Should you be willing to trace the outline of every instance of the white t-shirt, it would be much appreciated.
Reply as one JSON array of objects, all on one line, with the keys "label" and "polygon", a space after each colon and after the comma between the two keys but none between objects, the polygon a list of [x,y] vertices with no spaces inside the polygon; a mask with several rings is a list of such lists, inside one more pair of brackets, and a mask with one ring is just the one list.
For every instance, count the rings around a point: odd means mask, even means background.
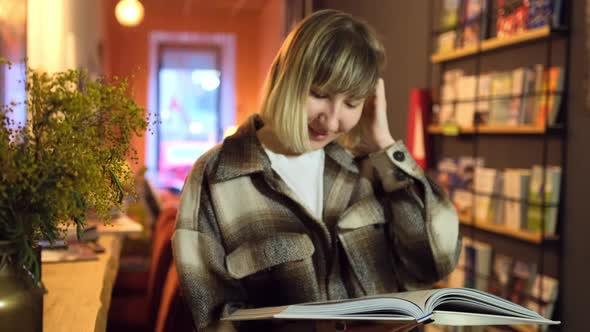
[{"label": "white t-shirt", "polygon": [[325,154],[323,149],[316,150],[299,155],[293,156],[289,156],[275,153],[265,148],[264,149],[271,162],[272,167],[297,196],[299,200],[303,203],[316,218],[322,220],[323,204],[323,179]]}]

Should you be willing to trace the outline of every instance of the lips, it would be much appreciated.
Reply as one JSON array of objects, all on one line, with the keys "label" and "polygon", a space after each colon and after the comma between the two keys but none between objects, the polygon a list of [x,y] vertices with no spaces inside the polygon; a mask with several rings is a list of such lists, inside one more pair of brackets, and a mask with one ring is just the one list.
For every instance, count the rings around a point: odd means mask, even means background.
[{"label": "lips", "polygon": [[308,128],[310,139],[317,141],[321,141],[325,140],[328,136],[328,132],[323,131],[314,129],[312,126],[308,126]]}]

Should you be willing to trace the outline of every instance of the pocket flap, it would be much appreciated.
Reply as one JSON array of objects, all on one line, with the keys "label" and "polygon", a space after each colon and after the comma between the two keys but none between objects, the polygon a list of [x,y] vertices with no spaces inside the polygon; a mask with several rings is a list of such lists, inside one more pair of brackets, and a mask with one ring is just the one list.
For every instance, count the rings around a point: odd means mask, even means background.
[{"label": "pocket flap", "polygon": [[263,239],[257,242],[249,242],[240,246],[230,253],[226,258],[226,264],[229,274],[233,277],[239,279],[244,277],[286,262],[301,260],[311,256],[314,252],[314,247],[312,242],[308,235],[296,233],[279,233],[274,236]]},{"label": "pocket flap", "polygon": [[383,207],[375,197],[369,197],[354,204],[348,209],[347,209],[338,222],[338,228],[344,230],[354,229],[375,224],[384,224],[385,220]]}]

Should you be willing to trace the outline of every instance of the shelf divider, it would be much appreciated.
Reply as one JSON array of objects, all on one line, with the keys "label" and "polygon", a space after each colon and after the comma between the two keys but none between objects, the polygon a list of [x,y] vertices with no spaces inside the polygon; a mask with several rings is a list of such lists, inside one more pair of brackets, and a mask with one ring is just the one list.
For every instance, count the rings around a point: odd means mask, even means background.
[{"label": "shelf divider", "polygon": [[546,241],[557,241],[560,237],[557,235],[549,235],[547,234],[544,236],[540,233],[531,232],[523,230],[515,230],[507,228],[504,226],[490,223],[482,222],[473,222],[469,219],[464,217],[459,218],[461,224],[494,233],[506,236],[533,243],[540,244]]}]

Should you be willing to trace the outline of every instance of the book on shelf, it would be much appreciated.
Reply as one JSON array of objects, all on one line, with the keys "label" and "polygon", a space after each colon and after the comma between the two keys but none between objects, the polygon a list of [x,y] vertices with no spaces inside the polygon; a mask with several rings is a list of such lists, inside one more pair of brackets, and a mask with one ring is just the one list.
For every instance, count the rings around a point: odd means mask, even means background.
[{"label": "book on shelf", "polygon": [[497,225],[505,226],[505,214],[504,205],[505,199],[501,197],[502,191],[504,184],[504,172],[500,170],[496,170],[496,174],[495,179],[492,190],[489,194],[491,196],[490,201],[487,222]]},{"label": "book on shelf", "polygon": [[499,185],[498,174],[499,171],[493,168],[477,167],[475,170],[474,185],[474,189],[476,193],[475,198],[475,218],[478,223],[485,223],[490,222],[490,214],[492,203],[492,199],[491,195],[495,192],[498,192]]},{"label": "book on shelf", "polygon": [[460,21],[461,0],[443,0],[439,18],[440,22],[440,28],[442,31],[436,38],[436,53],[443,53],[453,51],[458,46],[460,39],[457,27]]},{"label": "book on shelf", "polygon": [[491,279],[489,285],[488,291],[493,294],[505,298],[508,296],[509,292],[510,283],[513,264],[513,258],[509,256],[498,253],[494,253],[493,261],[492,266]]},{"label": "book on shelf", "polygon": [[464,47],[476,45],[487,37],[487,29],[488,24],[487,20],[488,2],[487,0],[464,0],[463,9],[463,21],[464,23],[462,37],[462,46]]},{"label": "book on shelf", "polygon": [[[558,211],[558,205],[560,200],[561,180],[561,167],[557,166],[548,166],[546,169],[539,165],[534,165],[531,172],[527,213],[527,220],[526,229],[530,231],[539,233],[543,231],[545,235],[554,235],[556,231]],[[546,179],[543,181],[543,176]]]},{"label": "book on shelf", "polygon": [[451,195],[453,190],[457,185],[459,181],[458,174],[458,167],[457,163],[455,159],[450,157],[446,157],[439,160],[437,164],[435,179],[438,185],[442,187],[446,191],[448,195]]},{"label": "book on shelf", "polygon": [[520,67],[512,70],[512,89],[511,93],[512,97],[510,103],[507,125],[518,125],[523,123],[523,112],[522,108],[523,104],[523,96],[524,90],[526,69],[524,67]]},{"label": "book on shelf", "polygon": [[[523,91],[523,95],[521,109],[521,117],[520,122],[526,125],[536,125],[537,121],[538,107],[537,109],[536,83],[537,79],[536,70],[532,68],[525,68],[524,77]],[[538,65],[542,67],[542,65]]]},{"label": "book on shelf", "polygon": [[486,123],[489,121],[490,103],[490,98],[492,95],[492,73],[483,73],[478,76],[478,84],[477,89],[478,101],[476,107],[476,116],[475,123]]},{"label": "book on shelf", "polygon": [[440,28],[444,30],[453,29],[459,24],[460,20],[461,0],[442,0],[442,7],[440,13]]},{"label": "book on shelf", "polygon": [[529,9],[527,25],[528,30],[547,26],[558,27],[562,24],[562,16],[563,0],[529,0]]},{"label": "book on shelf", "polygon": [[[530,297],[526,303],[526,307],[536,312],[545,317],[552,318],[558,294],[559,282],[554,278],[544,275],[537,275],[530,293]],[[548,330],[544,327],[539,328],[543,331]]]},{"label": "book on shelf", "polygon": [[501,38],[517,35],[527,30],[527,27],[529,11],[528,0],[496,0],[497,7],[496,30],[496,37]]},{"label": "book on shelf", "polygon": [[458,35],[456,31],[454,30],[444,32],[440,33],[437,37],[437,53],[441,53],[452,52],[455,48],[458,39]]},{"label": "book on shelf", "polygon": [[517,304],[525,305],[527,301],[535,279],[537,275],[537,264],[533,262],[521,260],[515,260],[514,262],[507,299]]},{"label": "book on shelf", "polygon": [[359,321],[375,321],[397,323],[419,324],[426,323],[461,326],[470,326],[520,324],[559,324],[559,322],[549,320],[529,309],[488,293],[474,289],[464,288],[442,288],[436,289],[393,293],[352,299],[328,301],[249,309],[239,309],[221,319],[231,321],[271,319],[330,320]]},{"label": "book on shelf", "polygon": [[453,203],[457,211],[458,215],[461,220],[471,220],[473,215],[473,205],[474,199],[472,191],[459,188],[454,190],[453,191],[451,197]]},{"label": "book on shelf", "polygon": [[540,125],[545,125],[545,116],[548,125],[554,125],[557,121],[562,99],[561,93],[563,92],[564,80],[564,73],[562,67],[554,66],[543,70],[542,75],[542,80],[538,98],[539,117],[538,120]]},{"label": "book on shelf", "polygon": [[461,243],[461,249],[455,269],[450,273],[446,279],[446,283],[448,287],[455,288],[462,287],[466,287],[466,281],[465,283],[466,277],[465,271],[466,259],[466,248],[472,243],[471,238],[467,237],[463,237]]},{"label": "book on shelf", "polygon": [[437,123],[442,124],[453,122],[454,124],[455,115],[455,111],[454,102],[458,97],[458,89],[457,85],[458,80],[463,74],[463,70],[446,70],[443,75],[443,82],[441,88],[441,106],[440,111],[438,115]]},{"label": "book on shelf", "polygon": [[458,103],[455,112],[455,122],[462,127],[468,127],[473,126],[474,121],[475,109],[476,83],[477,77],[473,75],[466,75],[458,78],[457,83],[457,95]]},{"label": "book on shelf", "polygon": [[463,127],[471,127],[475,124],[488,125],[513,126],[526,125],[544,127],[546,123],[550,126],[555,125],[558,121],[563,98],[562,96],[565,80],[564,70],[558,66],[546,68],[541,64],[537,64],[532,67],[519,67],[509,71],[496,71],[484,73],[480,75],[464,75],[462,70],[449,70],[444,73],[444,78],[441,88],[441,105],[436,124],[453,124]]},{"label": "book on shelf", "polygon": [[473,241],[472,245],[474,249],[475,253],[475,261],[474,268],[475,280],[474,288],[477,289],[487,291],[489,287],[489,281],[491,276],[492,256],[493,251],[491,246],[484,242],[477,241]]},{"label": "book on shelf", "polygon": [[492,98],[490,106],[489,124],[500,125],[505,125],[509,123],[510,119],[510,110],[511,100],[507,98],[512,92],[513,76],[511,72],[507,71],[501,71],[499,72],[494,72],[492,75],[491,90],[492,88]]},{"label": "book on shelf", "polygon": [[517,231],[526,228],[527,214],[527,205],[523,203],[528,200],[529,185],[531,170],[529,169],[511,169],[509,168],[504,170],[503,195],[507,198],[504,202],[504,223],[506,228]]}]

